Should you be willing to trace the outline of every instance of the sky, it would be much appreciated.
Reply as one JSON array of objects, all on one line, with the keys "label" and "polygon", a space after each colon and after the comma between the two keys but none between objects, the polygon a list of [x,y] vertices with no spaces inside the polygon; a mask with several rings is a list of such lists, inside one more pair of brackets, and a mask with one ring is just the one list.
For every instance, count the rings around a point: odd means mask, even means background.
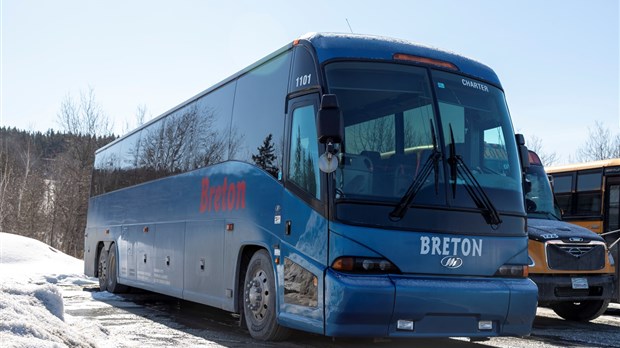
[{"label": "sky", "polygon": [[618,0],[448,0],[340,1],[316,0],[312,2],[278,1],[191,1],[135,0],[131,1],[37,0],[0,0],[1,17],[0,92],[0,126],[37,131],[60,128],[57,117],[62,101],[79,101],[80,95],[93,91],[97,103],[114,124],[114,133],[121,134],[135,126],[138,107],[146,107],[146,121],[161,114],[308,32],[352,32],[401,38],[455,52],[480,61],[494,69],[502,82],[516,132],[540,139],[544,153],[557,155],[559,164],[570,163],[598,121],[615,134],[620,133],[620,10]]}]

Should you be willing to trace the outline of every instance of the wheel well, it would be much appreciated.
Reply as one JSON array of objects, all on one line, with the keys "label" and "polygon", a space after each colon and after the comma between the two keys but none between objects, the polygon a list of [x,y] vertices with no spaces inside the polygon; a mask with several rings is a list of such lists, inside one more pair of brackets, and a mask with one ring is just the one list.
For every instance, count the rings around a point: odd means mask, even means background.
[{"label": "wheel well", "polygon": [[94,271],[95,277],[99,277],[99,273],[98,275],[99,269],[99,259],[101,252],[104,248],[104,246],[105,246],[103,242],[99,242],[97,245],[96,252],[96,256],[94,260]]}]

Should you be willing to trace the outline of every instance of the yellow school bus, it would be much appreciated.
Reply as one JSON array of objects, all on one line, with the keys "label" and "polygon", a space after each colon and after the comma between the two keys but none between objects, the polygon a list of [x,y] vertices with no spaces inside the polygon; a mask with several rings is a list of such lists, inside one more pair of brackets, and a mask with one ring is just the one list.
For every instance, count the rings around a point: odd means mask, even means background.
[{"label": "yellow school bus", "polygon": [[545,171],[552,176],[555,196],[562,211],[564,220],[587,228],[599,234],[604,232],[618,230],[620,226],[620,158],[550,167]]},{"label": "yellow school bus", "polygon": [[[586,228],[601,235],[610,247],[611,254],[617,264],[620,254],[618,243],[620,235],[620,158],[549,167],[545,168],[553,184],[555,197],[562,214],[563,220]],[[620,285],[619,268],[616,263],[616,286],[614,298],[616,302],[620,302]]]}]

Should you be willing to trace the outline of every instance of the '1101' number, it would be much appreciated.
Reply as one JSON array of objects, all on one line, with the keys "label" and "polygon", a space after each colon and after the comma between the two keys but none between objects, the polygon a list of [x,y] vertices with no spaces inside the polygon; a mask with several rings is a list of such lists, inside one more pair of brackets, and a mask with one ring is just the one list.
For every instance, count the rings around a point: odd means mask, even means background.
[{"label": "'1101' number", "polygon": [[296,78],[296,87],[300,87],[305,86],[310,84],[311,80],[311,74],[307,74],[307,75],[300,76]]}]

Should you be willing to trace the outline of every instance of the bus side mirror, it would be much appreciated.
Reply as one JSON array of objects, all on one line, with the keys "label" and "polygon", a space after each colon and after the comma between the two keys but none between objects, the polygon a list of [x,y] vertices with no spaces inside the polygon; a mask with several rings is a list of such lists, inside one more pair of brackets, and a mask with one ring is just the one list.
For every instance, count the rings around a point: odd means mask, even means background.
[{"label": "bus side mirror", "polygon": [[523,134],[515,134],[516,141],[517,143],[520,160],[522,168],[522,171],[525,172],[529,166],[529,153],[527,148],[525,145],[525,140]]},{"label": "bus side mirror", "polygon": [[326,150],[324,154],[320,156],[318,164],[321,171],[326,173],[330,173],[336,170],[338,166],[338,158],[336,155],[340,146],[334,146],[342,143],[344,133],[344,129],[342,113],[339,107],[336,95],[332,94],[323,94],[316,121],[317,125],[318,141],[322,144],[326,144]]},{"label": "bus side mirror", "polygon": [[331,144],[341,143],[342,141],[344,130],[342,114],[338,104],[336,95],[332,94],[323,94],[320,107],[317,117],[317,127],[318,139],[320,143],[324,144],[333,143]]}]

